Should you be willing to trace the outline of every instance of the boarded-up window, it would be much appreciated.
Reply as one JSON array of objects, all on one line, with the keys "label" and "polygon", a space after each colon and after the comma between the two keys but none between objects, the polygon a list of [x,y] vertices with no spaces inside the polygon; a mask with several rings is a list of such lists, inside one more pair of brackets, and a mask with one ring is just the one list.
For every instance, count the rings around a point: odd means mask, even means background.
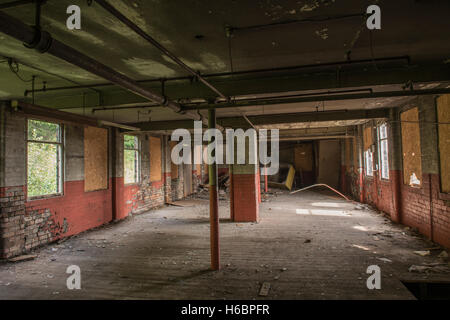
[{"label": "boarded-up window", "polygon": [[[171,178],[174,179],[178,179],[179,175],[178,169],[178,165],[176,164],[171,160]],[[178,142],[174,141],[170,141],[170,148],[172,153],[173,148],[177,145]]]},{"label": "boarded-up window", "polygon": [[150,181],[152,182],[157,181],[161,181],[162,179],[162,174],[161,170],[162,166],[161,149],[161,139],[158,137],[150,137],[149,141],[150,145]]},{"label": "boarded-up window", "polygon": [[437,100],[437,111],[439,126],[438,124],[439,140],[440,168],[441,191],[446,193],[450,193],[450,123],[450,95],[449,94],[441,96]]},{"label": "boarded-up window", "polygon": [[108,187],[108,131],[107,129],[92,127],[86,127],[84,130],[84,162],[85,184],[85,191],[91,191],[107,189]]},{"label": "boarded-up window", "polygon": [[363,137],[364,151],[365,151],[370,148],[373,144],[372,127],[366,127],[364,130]]},{"label": "boarded-up window", "polygon": [[421,186],[422,174],[421,151],[420,131],[419,120],[419,113],[418,108],[413,108],[400,114],[401,115],[402,148],[404,184],[415,186]]}]

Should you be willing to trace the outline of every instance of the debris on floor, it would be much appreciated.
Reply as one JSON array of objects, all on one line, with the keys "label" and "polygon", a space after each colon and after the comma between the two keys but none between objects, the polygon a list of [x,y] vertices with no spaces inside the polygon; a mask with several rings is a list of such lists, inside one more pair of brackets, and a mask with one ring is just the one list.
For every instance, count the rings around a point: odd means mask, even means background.
[{"label": "debris on floor", "polygon": [[16,257],[15,257],[8,260],[10,262],[16,263],[17,262],[21,262],[33,260],[38,256],[36,255],[24,255]]},{"label": "debris on floor", "polygon": [[259,292],[259,296],[268,296],[271,286],[272,285],[268,282],[264,282],[261,287]]},{"label": "debris on floor", "polygon": [[446,263],[438,262],[434,262],[432,263],[424,263],[421,265],[412,265],[408,270],[409,272],[426,273],[450,273],[450,264]]},{"label": "debris on floor", "polygon": [[446,259],[450,256],[448,254],[444,249],[438,256],[439,258]]},{"label": "debris on floor", "polygon": [[415,254],[422,256],[428,256],[432,253],[428,250],[424,251],[414,251]]}]

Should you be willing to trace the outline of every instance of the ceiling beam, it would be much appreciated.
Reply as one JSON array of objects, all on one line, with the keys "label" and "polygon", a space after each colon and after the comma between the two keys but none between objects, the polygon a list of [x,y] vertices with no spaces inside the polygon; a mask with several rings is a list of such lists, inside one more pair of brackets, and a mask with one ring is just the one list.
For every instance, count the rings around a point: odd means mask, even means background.
[{"label": "ceiling beam", "polygon": [[[379,108],[381,109],[361,110],[324,111],[312,112],[273,114],[247,116],[251,123],[256,126],[270,125],[292,123],[322,122],[327,121],[359,120],[368,119],[388,118],[390,108]],[[176,120],[174,121],[161,121],[145,122],[132,124],[133,127],[137,127],[144,131],[153,131],[183,129],[194,129],[194,122],[189,120]],[[250,128],[249,124],[242,116],[237,117],[232,117],[218,118],[217,123],[226,128]]]},{"label": "ceiling beam", "polygon": [[[220,77],[208,79],[212,84],[220,90],[227,93],[231,96],[288,92],[297,91],[349,88],[357,88],[381,85],[395,85],[408,83],[445,82],[450,80],[450,63],[428,66],[416,66],[389,68],[380,68],[376,70],[371,66],[363,68],[344,68],[340,69],[334,68],[309,72],[290,72],[286,74],[275,74],[238,75],[231,77]],[[82,107],[84,102],[86,107],[98,107],[98,96],[94,93],[87,93],[83,90],[64,90],[53,93],[36,93],[35,97],[40,104],[60,109],[67,108]],[[208,88],[197,82],[183,81],[174,81],[165,85],[165,93],[174,100],[198,98],[214,99],[215,97]],[[104,106],[146,102],[146,99],[116,87],[109,87],[102,90]],[[140,83],[141,86],[159,93],[161,89],[160,83]]]}]

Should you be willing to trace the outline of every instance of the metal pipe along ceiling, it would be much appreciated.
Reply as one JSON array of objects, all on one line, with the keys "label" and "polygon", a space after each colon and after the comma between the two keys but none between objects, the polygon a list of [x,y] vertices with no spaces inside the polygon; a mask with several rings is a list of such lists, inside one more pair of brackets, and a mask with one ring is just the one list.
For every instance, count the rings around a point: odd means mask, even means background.
[{"label": "metal pipe along ceiling", "polygon": [[75,49],[64,44],[54,39],[46,32],[38,31],[13,17],[0,11],[0,31],[28,45],[28,47],[33,47],[42,53],[46,52],[107,80],[117,85],[149,100],[168,107],[178,113],[183,113],[189,118],[195,120],[200,120],[207,124],[207,120],[203,118],[200,114],[193,112],[188,112],[184,113],[181,105],[172,101],[167,100],[167,98],[142,87],[136,81],[85,55]]},{"label": "metal pipe along ceiling", "polygon": [[188,66],[171,52],[163,46],[152,37],[125,16],[115,8],[105,1],[103,0],[95,0],[96,4],[97,3],[106,10],[127,26],[144,39],[150,43],[184,69],[196,77],[200,81],[213,91],[218,94],[222,98],[226,99],[228,98],[210,83],[206,80],[197,72],[192,69]]},{"label": "metal pipe along ceiling", "polygon": [[294,103],[315,102],[348,100],[367,99],[395,97],[403,97],[414,96],[429,95],[450,94],[450,88],[441,88],[439,89],[407,90],[403,91],[386,91],[367,93],[343,94],[316,95],[308,96],[297,95],[288,96],[285,98],[268,98],[264,100],[260,99],[250,99],[242,100],[230,103],[214,104],[216,105],[205,104],[190,106],[184,106],[184,110],[199,110],[215,108],[216,109],[220,109],[250,107],[255,107],[267,105]]}]

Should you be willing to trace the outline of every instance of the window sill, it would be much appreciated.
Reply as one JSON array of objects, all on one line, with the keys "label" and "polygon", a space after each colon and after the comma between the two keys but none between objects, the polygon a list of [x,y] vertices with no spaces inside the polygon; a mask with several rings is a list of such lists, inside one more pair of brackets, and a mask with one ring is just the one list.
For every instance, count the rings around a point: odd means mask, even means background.
[{"label": "window sill", "polygon": [[139,182],[136,182],[132,183],[128,183],[124,184],[125,187],[134,186],[139,186],[140,183]]},{"label": "window sill", "polygon": [[439,192],[438,196],[439,200],[448,201],[450,201],[450,195],[449,193],[445,193]]},{"label": "window sill", "polygon": [[65,195],[62,193],[58,193],[56,194],[47,195],[39,196],[29,197],[27,198],[27,202],[39,201],[40,200],[45,200],[57,198],[63,197]]}]

